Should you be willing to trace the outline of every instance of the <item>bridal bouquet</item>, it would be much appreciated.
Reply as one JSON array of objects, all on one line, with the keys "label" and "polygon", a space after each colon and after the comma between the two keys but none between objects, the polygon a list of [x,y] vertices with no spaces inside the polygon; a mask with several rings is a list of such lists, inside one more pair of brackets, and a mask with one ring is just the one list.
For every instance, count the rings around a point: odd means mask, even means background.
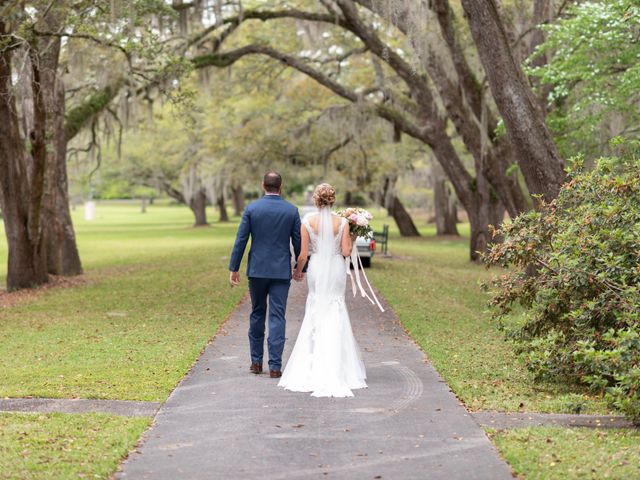
[{"label": "bridal bouquet", "polygon": [[[362,297],[366,297],[373,304],[377,305],[380,310],[384,313],[384,309],[375,294],[367,277],[359,255],[357,246],[354,240],[351,255],[345,258],[347,275],[351,278],[351,284],[354,297],[359,289]],[[337,213],[348,220],[351,235],[352,234],[361,237],[365,237],[369,236],[372,230],[369,224],[373,217],[370,212],[362,208],[356,207],[349,207]],[[371,296],[367,293],[362,283],[360,276],[360,272],[369,289]],[[353,274],[350,269],[350,264],[353,264]]]},{"label": "bridal bouquet", "polygon": [[350,207],[338,212],[339,215],[346,218],[349,223],[350,233],[360,237],[367,237],[372,230],[369,224],[370,221],[373,217],[369,211],[359,207]]}]

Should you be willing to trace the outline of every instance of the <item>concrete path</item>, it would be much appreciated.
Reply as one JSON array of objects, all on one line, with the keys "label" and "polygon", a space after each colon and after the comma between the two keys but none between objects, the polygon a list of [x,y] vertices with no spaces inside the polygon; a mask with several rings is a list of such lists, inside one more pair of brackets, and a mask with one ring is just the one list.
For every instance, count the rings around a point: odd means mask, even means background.
[{"label": "concrete path", "polygon": [[[154,425],[144,436],[138,449],[129,456],[115,476],[120,479],[259,479],[264,480],[313,478],[344,479],[511,479],[510,467],[501,459],[483,431],[461,405],[418,348],[409,338],[391,312],[381,313],[365,300],[348,296],[353,328],[362,349],[368,375],[368,390],[357,390],[354,398],[339,399],[313,398],[307,394],[288,392],[276,387],[277,380],[248,373],[249,362],[247,333],[249,302],[245,300],[224,326],[193,368],[157,413]],[[293,283],[289,301],[285,358],[289,355],[301,323],[306,292],[303,284]]]}]

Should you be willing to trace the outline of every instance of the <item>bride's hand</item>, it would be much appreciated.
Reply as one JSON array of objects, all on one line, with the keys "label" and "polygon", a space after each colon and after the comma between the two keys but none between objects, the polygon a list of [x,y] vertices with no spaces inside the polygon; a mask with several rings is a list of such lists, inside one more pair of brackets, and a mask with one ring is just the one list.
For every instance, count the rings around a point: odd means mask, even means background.
[{"label": "bride's hand", "polygon": [[304,276],[304,273],[296,271],[294,271],[293,275],[293,279],[298,282],[303,280]]}]

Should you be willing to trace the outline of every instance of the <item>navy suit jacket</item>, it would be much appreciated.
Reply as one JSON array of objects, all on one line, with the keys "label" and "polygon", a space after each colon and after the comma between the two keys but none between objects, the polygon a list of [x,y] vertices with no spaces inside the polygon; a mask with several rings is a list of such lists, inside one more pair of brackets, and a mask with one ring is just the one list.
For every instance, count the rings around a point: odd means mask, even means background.
[{"label": "navy suit jacket", "polygon": [[293,246],[296,260],[300,254],[301,246],[300,228],[301,224],[298,209],[278,195],[266,195],[247,206],[241,220],[229,264],[229,271],[239,271],[242,259],[249,237],[251,237],[251,246],[248,257],[247,277],[258,278],[292,279],[290,242]]}]

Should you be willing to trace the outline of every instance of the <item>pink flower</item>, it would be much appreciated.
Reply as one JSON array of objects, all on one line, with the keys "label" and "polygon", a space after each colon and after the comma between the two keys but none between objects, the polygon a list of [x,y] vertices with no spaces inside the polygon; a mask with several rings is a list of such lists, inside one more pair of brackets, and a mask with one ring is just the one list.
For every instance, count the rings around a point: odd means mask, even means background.
[{"label": "pink flower", "polygon": [[353,213],[349,216],[349,220],[353,223],[357,223],[358,219],[358,215],[354,213]]}]

